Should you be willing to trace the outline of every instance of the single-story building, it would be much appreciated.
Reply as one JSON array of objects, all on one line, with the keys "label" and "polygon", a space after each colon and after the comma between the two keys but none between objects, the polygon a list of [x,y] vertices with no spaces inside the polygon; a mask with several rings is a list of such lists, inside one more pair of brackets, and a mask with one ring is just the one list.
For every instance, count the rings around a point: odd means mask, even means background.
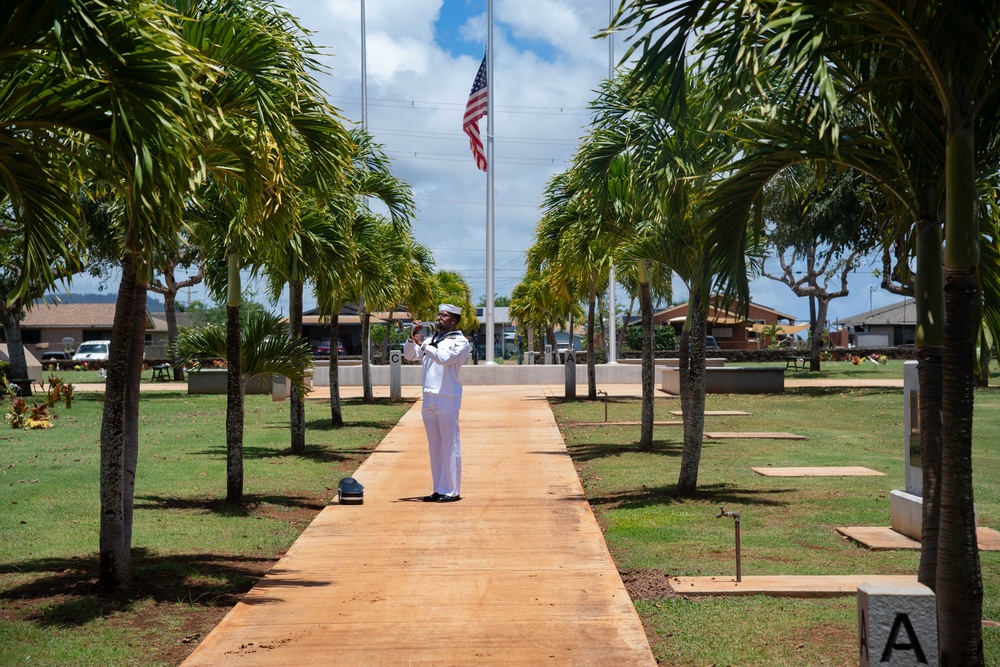
[{"label": "single-story building", "polygon": [[[39,303],[31,306],[20,324],[24,344],[38,359],[44,359],[47,352],[67,351],[71,354],[81,342],[96,340],[110,340],[113,328],[115,309],[115,303],[61,303],[51,304]],[[166,321],[161,312],[155,316],[146,310],[146,339],[145,358],[166,358],[168,334]]]},{"label": "single-story building", "polygon": [[916,304],[914,298],[906,298],[897,303],[867,312],[838,319],[833,324],[848,333],[848,345],[856,347],[870,348],[909,346],[915,344],[916,320]]},{"label": "single-story building", "polygon": [[[783,328],[782,335],[791,335],[802,329],[802,325],[795,325],[795,317],[751,301],[746,316],[738,315],[734,304],[722,308],[719,302],[722,297],[715,297],[708,309],[707,318],[708,322],[707,333],[715,338],[721,349],[756,349],[766,344],[761,333],[765,327],[776,324]],[[672,325],[679,335],[687,317],[689,308],[686,302],[654,313],[653,318],[654,326],[663,325]],[[628,326],[634,326],[642,320],[634,316]]]}]

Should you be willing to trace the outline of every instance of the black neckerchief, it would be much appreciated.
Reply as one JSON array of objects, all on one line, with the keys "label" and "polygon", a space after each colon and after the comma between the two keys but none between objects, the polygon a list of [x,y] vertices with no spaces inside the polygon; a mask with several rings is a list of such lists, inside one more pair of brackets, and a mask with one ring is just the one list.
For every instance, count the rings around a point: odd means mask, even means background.
[{"label": "black neckerchief", "polygon": [[437,348],[439,342],[447,338],[452,337],[456,335],[460,335],[461,331],[455,330],[445,334],[440,334],[440,332],[436,332],[433,337],[429,343],[430,346]]}]

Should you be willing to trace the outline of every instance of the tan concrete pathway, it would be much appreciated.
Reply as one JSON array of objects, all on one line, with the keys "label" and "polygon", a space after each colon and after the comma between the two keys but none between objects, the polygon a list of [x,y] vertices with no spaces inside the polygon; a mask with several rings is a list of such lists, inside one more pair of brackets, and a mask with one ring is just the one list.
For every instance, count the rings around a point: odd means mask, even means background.
[{"label": "tan concrete pathway", "polygon": [[185,667],[239,665],[526,665],[656,665],[641,624],[610,556],[546,401],[543,387],[466,387],[461,416],[463,447],[462,501],[454,503],[423,503],[418,499],[432,490],[419,403],[410,410],[354,475],[365,487],[364,505],[328,505],[279,561],[184,662]]}]

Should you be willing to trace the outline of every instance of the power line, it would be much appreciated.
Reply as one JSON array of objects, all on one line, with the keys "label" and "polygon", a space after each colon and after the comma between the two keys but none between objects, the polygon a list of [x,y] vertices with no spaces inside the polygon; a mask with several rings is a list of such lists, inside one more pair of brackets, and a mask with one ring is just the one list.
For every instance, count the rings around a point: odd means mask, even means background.
[{"label": "power line", "polygon": [[[467,155],[451,154],[429,153],[418,151],[399,153],[386,151],[387,156],[394,159],[413,160],[454,161],[467,161],[471,158]],[[533,166],[568,165],[568,160],[560,158],[502,158],[494,157],[494,163],[499,164]]]},{"label": "power line", "polygon": [[[429,201],[455,203],[477,205],[484,205],[485,201],[481,199],[479,200],[436,197],[421,197],[417,194],[417,199],[424,201]],[[537,209],[538,204],[516,203],[493,202],[495,206],[510,207],[519,207]]]},{"label": "power line", "polygon": [[[468,143],[468,138],[461,134],[457,133],[414,131],[403,129],[369,128],[374,135],[388,135],[423,138],[430,138],[446,140],[456,140]],[[577,146],[577,141],[567,140],[563,141],[525,137],[511,137],[499,136],[495,139],[501,143],[539,145],[572,146]]]},{"label": "power line", "polygon": [[[485,250],[481,247],[477,248],[467,248],[445,247],[434,247],[432,246],[428,248],[434,251],[451,251],[474,252]],[[495,250],[495,252],[502,253],[509,253],[524,254],[524,251],[518,250]]]},{"label": "power line", "polygon": [[[421,110],[464,110],[465,103],[393,99],[385,98],[374,98],[368,97],[368,106],[380,106],[392,108],[411,108]],[[495,105],[493,109],[507,113],[518,113],[548,115],[574,115],[589,116],[592,112],[586,107],[560,106]],[[349,100],[360,105],[361,98],[349,96],[330,96],[330,100]]]}]

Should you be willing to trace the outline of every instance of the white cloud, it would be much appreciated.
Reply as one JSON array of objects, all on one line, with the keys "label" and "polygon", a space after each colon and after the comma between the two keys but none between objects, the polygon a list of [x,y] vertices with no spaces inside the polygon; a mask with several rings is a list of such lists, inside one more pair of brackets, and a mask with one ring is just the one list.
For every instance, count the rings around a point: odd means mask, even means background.
[{"label": "white cloud", "polygon": [[[478,44],[485,42],[485,3],[389,1],[379,0],[366,3],[369,127],[394,160],[395,171],[413,186],[419,209],[413,228],[417,239],[432,248],[439,267],[464,273],[479,298],[485,287],[486,178],[474,165],[461,124],[465,101],[480,61]],[[590,38],[607,23],[607,5],[600,2],[497,0],[494,36],[495,170],[495,287],[498,294],[509,294],[523,270],[521,258],[532,239],[540,194],[549,176],[565,167],[590,115],[584,109],[601,77],[607,74],[607,45]],[[331,46],[333,76],[321,79],[331,99],[351,120],[360,121],[360,8],[357,0],[329,0],[321,4],[300,0],[286,0],[284,5],[315,33],[314,42]],[[449,44],[436,42],[434,37],[448,30],[452,31]],[[440,14],[465,10],[466,16]],[[480,129],[486,134],[485,118]]]},{"label": "white cloud", "polygon": [[[477,300],[485,290],[486,177],[475,168],[461,124],[465,101],[480,61],[485,40],[486,2],[458,0],[367,0],[366,8],[369,128],[394,160],[394,171],[412,186],[420,209],[413,225],[416,238],[432,248],[439,268],[460,271],[471,283]],[[532,241],[540,196],[548,178],[565,167],[590,117],[585,108],[608,71],[608,41],[592,39],[608,22],[608,0],[496,0],[494,81],[496,138],[495,181],[495,286],[498,294],[508,294],[522,274],[522,254]],[[282,4],[311,31],[315,45],[326,47],[324,62],[330,71],[319,78],[331,100],[352,122],[361,122],[361,50],[360,1],[356,0],[282,0]],[[808,315],[808,303],[783,286],[766,280],[755,283],[754,300],[803,318]],[[835,301],[834,313],[851,314],[866,309],[870,275],[849,299]],[[624,51],[620,36],[614,48],[618,59]],[[487,121],[480,121],[484,137]],[[619,294],[619,305],[628,298]]]}]

